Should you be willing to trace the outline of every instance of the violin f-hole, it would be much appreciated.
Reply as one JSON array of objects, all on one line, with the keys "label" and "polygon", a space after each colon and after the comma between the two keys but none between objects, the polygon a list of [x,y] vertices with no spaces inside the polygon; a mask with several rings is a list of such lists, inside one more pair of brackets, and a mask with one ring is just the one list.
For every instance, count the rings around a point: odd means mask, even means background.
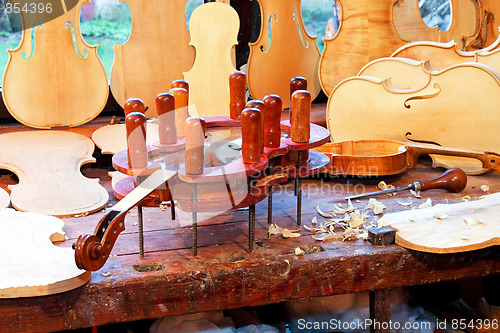
[{"label": "violin f-hole", "polygon": [[264,45],[261,45],[260,48],[263,53],[267,53],[270,49],[272,41],[271,21],[274,16],[274,21],[277,21],[278,19],[276,14],[272,14],[269,18],[268,23],[268,46],[266,50],[264,50]]},{"label": "violin f-hole", "polygon": [[81,55],[80,53],[77,42],[75,33],[74,28],[71,22],[67,21],[66,23],[65,21],[65,28],[66,28],[70,27],[72,36],[72,38],[76,54],[81,58],[84,59],[88,56],[88,52],[86,50],[82,50]]},{"label": "violin f-hole", "polygon": [[404,104],[405,108],[410,109],[411,107],[412,106],[408,103],[411,101],[416,100],[430,99],[435,97],[439,95],[441,91],[439,84],[435,83],[433,87],[437,89],[437,92],[431,94],[418,96],[414,96],[409,98],[404,101]]},{"label": "violin f-hole", "polygon": [[309,46],[309,41],[306,40],[305,43],[302,34],[302,33],[299,21],[297,18],[297,15],[295,11],[293,14],[293,20],[296,21],[297,25],[297,27],[300,39],[304,48],[308,48]]},{"label": "violin f-hole", "polygon": [[36,26],[40,26],[38,27],[42,28],[42,23],[38,22],[35,22],[33,25],[31,33],[31,50],[30,54],[28,58],[26,58],[26,53],[24,52],[21,53],[21,56],[23,60],[28,60],[32,58],[34,54],[36,45],[35,34],[35,30]]}]

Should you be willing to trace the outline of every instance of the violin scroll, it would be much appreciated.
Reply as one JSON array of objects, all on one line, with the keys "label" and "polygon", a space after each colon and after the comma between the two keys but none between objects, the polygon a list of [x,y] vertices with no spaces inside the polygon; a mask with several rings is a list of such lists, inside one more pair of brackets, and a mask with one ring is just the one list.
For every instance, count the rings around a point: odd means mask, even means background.
[{"label": "violin scroll", "polygon": [[116,241],[119,234],[124,230],[125,230],[124,219],[128,210],[119,212],[112,210],[105,216],[101,219],[92,235],[88,234],[80,235],[77,240],[72,246],[75,251],[75,261],[78,268],[93,271],[99,270],[106,262]]}]

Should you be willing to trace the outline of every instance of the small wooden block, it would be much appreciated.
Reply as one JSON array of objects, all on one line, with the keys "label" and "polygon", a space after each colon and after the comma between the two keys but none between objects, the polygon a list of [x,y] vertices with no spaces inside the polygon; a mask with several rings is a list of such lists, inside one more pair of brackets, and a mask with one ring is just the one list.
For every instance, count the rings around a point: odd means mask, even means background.
[{"label": "small wooden block", "polygon": [[394,229],[387,227],[380,227],[382,228],[377,228],[369,230],[368,233],[368,241],[372,244],[376,246],[381,246],[393,244],[395,241],[396,232]]}]

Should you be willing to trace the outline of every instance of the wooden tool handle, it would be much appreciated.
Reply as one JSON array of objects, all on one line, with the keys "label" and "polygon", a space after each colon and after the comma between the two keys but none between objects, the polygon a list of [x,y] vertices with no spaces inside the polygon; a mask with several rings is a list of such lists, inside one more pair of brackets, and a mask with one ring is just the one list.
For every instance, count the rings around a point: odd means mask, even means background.
[{"label": "wooden tool handle", "polygon": [[[261,113],[261,120],[263,123],[266,116],[266,106],[264,102],[259,100],[253,100],[246,103],[245,108],[257,108]],[[261,127],[261,131],[258,134],[261,136],[257,139],[260,145],[260,151],[261,155],[263,153],[264,145],[264,122]]]},{"label": "wooden tool handle", "polygon": [[158,114],[158,121],[159,141],[161,145],[175,144],[177,141],[177,136],[175,116],[175,99],[173,94],[169,93],[162,93],[157,95],[156,102],[156,106]]},{"label": "wooden tool handle", "polygon": [[133,112],[139,112],[144,114],[145,112],[145,108],[144,103],[141,99],[137,98],[130,98],[125,102],[124,106],[124,110],[125,116]]},{"label": "wooden tool handle", "polygon": [[425,191],[431,189],[443,189],[454,193],[462,191],[466,187],[467,181],[467,177],[463,170],[456,168],[451,168],[441,175],[435,178],[428,180],[422,180],[418,182],[420,185],[420,191]]},{"label": "wooden tool handle", "polygon": [[177,88],[173,88],[169,91],[171,92],[175,98],[175,120],[177,131],[177,136],[181,138],[185,136],[185,132],[184,127],[185,121],[189,116],[188,108],[189,98],[189,94],[187,89],[179,87]]},{"label": "wooden tool handle", "polygon": [[183,88],[184,89],[189,93],[189,83],[187,81],[183,80],[174,80],[171,85],[171,89],[179,88]]},{"label": "wooden tool handle", "polygon": [[260,110],[256,108],[245,108],[241,114],[242,142],[242,151],[243,161],[245,164],[249,164],[256,163],[260,162],[261,154],[260,149],[261,145],[259,140],[260,138],[260,134],[262,131],[262,116]]},{"label": "wooden tool handle", "polygon": [[204,119],[199,117],[190,117],[185,120],[186,142],[185,165],[186,174],[197,175],[202,174],[204,169],[204,149],[205,137],[206,123]]},{"label": "wooden tool handle", "polygon": [[133,169],[138,169],[147,167],[148,157],[146,143],[146,124],[147,118],[143,113],[137,112],[132,112],[127,115],[125,121],[126,126],[127,144],[128,160],[129,166]]},{"label": "wooden tool handle", "polygon": [[281,132],[280,125],[282,106],[282,102],[281,98],[277,95],[272,94],[264,97],[263,101],[266,106],[266,111],[263,118],[264,136],[264,147],[275,148],[280,147],[281,137]]},{"label": "wooden tool handle", "polygon": [[246,87],[247,83],[246,74],[242,72],[234,72],[229,76],[230,99],[230,119],[240,119],[241,113],[245,107],[246,101]]},{"label": "wooden tool handle", "polygon": [[416,164],[419,156],[429,154],[434,154],[456,156],[478,159],[483,163],[483,167],[489,169],[495,169],[500,171],[500,155],[493,153],[453,148],[444,147],[428,144],[408,142],[404,144],[407,151],[407,162],[409,167],[414,167]]},{"label": "wooden tool handle", "polygon": [[310,123],[311,101],[311,96],[309,92],[305,90],[296,90],[292,95],[291,105],[293,110],[291,122],[291,138],[293,142],[300,143],[305,143],[309,142],[310,138]]},{"label": "wooden tool handle", "polygon": [[289,116],[290,122],[292,125],[292,121],[293,105],[291,99],[294,92],[300,90],[307,90],[307,80],[303,77],[298,76],[300,77],[294,77],[290,82],[290,101]]}]

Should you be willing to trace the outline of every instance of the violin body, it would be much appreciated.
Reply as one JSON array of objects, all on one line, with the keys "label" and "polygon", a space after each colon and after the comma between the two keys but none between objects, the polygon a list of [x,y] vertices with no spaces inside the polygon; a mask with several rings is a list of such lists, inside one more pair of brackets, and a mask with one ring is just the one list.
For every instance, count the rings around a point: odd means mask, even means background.
[{"label": "violin body", "polygon": [[480,11],[480,5],[477,0],[450,0],[451,16],[449,29],[440,31],[438,27],[429,28],[424,22],[422,18],[417,0],[400,0],[394,4],[393,15],[394,25],[398,34],[402,39],[410,41],[457,42],[460,50],[469,50],[475,42],[480,30],[480,21],[479,17]]},{"label": "violin body", "polygon": [[[398,89],[410,90],[416,88],[426,86],[431,80],[430,72],[435,71],[435,69],[431,67],[430,60],[422,61],[418,61],[410,59],[393,57],[395,58],[383,58],[375,60],[365,66],[358,74],[358,76],[367,76],[382,79],[389,78],[390,84]],[[488,170],[483,168],[482,162],[475,159],[451,156],[445,156],[432,154],[433,164],[434,167],[442,167],[446,168],[453,167],[458,167],[470,174],[479,174]],[[496,52],[497,56],[491,56],[486,58],[490,65],[496,61],[496,66],[500,66],[500,55]],[[488,70],[493,70],[493,68],[488,68]]]},{"label": "violin body", "polygon": [[196,48],[196,58],[193,66],[189,71],[184,73],[184,78],[189,84],[189,103],[194,107],[189,109],[192,116],[197,115],[202,117],[213,116],[230,116],[230,101],[229,78],[230,74],[236,71],[233,62],[233,46],[237,44],[237,38],[239,27],[239,18],[237,12],[230,6],[224,3],[212,2],[203,4],[195,9],[190,20],[191,45]]},{"label": "violin body", "polygon": [[[258,0],[261,11],[261,33],[256,42],[250,44],[250,52],[247,71],[249,92],[254,99],[262,100],[267,94],[272,93],[282,97],[289,96],[289,83],[295,77],[300,76],[307,79],[308,87],[313,99],[318,95],[321,89],[319,82],[318,71],[320,52],[316,42],[317,37],[312,37],[307,33],[302,19],[301,8],[301,0]],[[289,98],[282,98],[283,108],[288,108],[290,104]]]},{"label": "violin body", "polygon": [[[500,98],[500,77],[490,66],[477,63],[461,63],[439,71],[429,71],[424,64],[420,68],[428,77],[427,82],[419,87],[414,86],[410,89],[401,89],[393,85],[387,75],[381,78],[362,76],[345,79],[335,89],[330,97],[327,108],[327,124],[334,141],[346,140],[385,139],[404,141],[408,139],[431,141],[449,147],[487,151],[497,151],[500,141],[495,133],[500,116],[499,108]],[[363,92],[363,98],[359,98],[359,92]]]},{"label": "violin body", "polygon": [[183,78],[183,73],[191,68],[194,62],[195,54],[194,48],[189,45],[189,34],[186,23],[185,14],[185,7],[188,0],[119,0],[128,4],[131,12],[132,26],[132,32],[127,42],[122,45],[114,45],[114,51],[115,55],[111,72],[110,83],[112,93],[117,102],[123,107],[128,98],[141,98],[148,108],[145,115],[150,118],[157,117],[155,99],[159,93],[168,92],[172,81]]},{"label": "violin body", "polygon": [[394,4],[399,0],[380,0],[376,1],[368,0],[337,0],[341,7],[342,17],[337,35],[330,39],[324,39],[325,48],[322,54],[319,66],[319,75],[321,86],[326,95],[330,95],[336,85],[345,78],[353,76],[366,64],[375,59],[388,56],[407,42],[401,39],[394,28],[392,11]]},{"label": "violin body", "polygon": [[[42,17],[45,14],[25,14],[21,11],[24,29],[20,45],[14,50],[9,50],[9,58],[3,78],[3,98],[7,109],[15,119],[28,126],[39,128],[46,128],[66,126],[77,126],[85,123],[96,117],[102,110],[106,103],[109,91],[106,73],[97,54],[97,46],[90,46],[85,43],[80,32],[80,10],[82,5],[90,0],[79,0],[77,4],[62,15],[51,19]],[[25,0],[18,1],[20,8],[29,3]]]}]

